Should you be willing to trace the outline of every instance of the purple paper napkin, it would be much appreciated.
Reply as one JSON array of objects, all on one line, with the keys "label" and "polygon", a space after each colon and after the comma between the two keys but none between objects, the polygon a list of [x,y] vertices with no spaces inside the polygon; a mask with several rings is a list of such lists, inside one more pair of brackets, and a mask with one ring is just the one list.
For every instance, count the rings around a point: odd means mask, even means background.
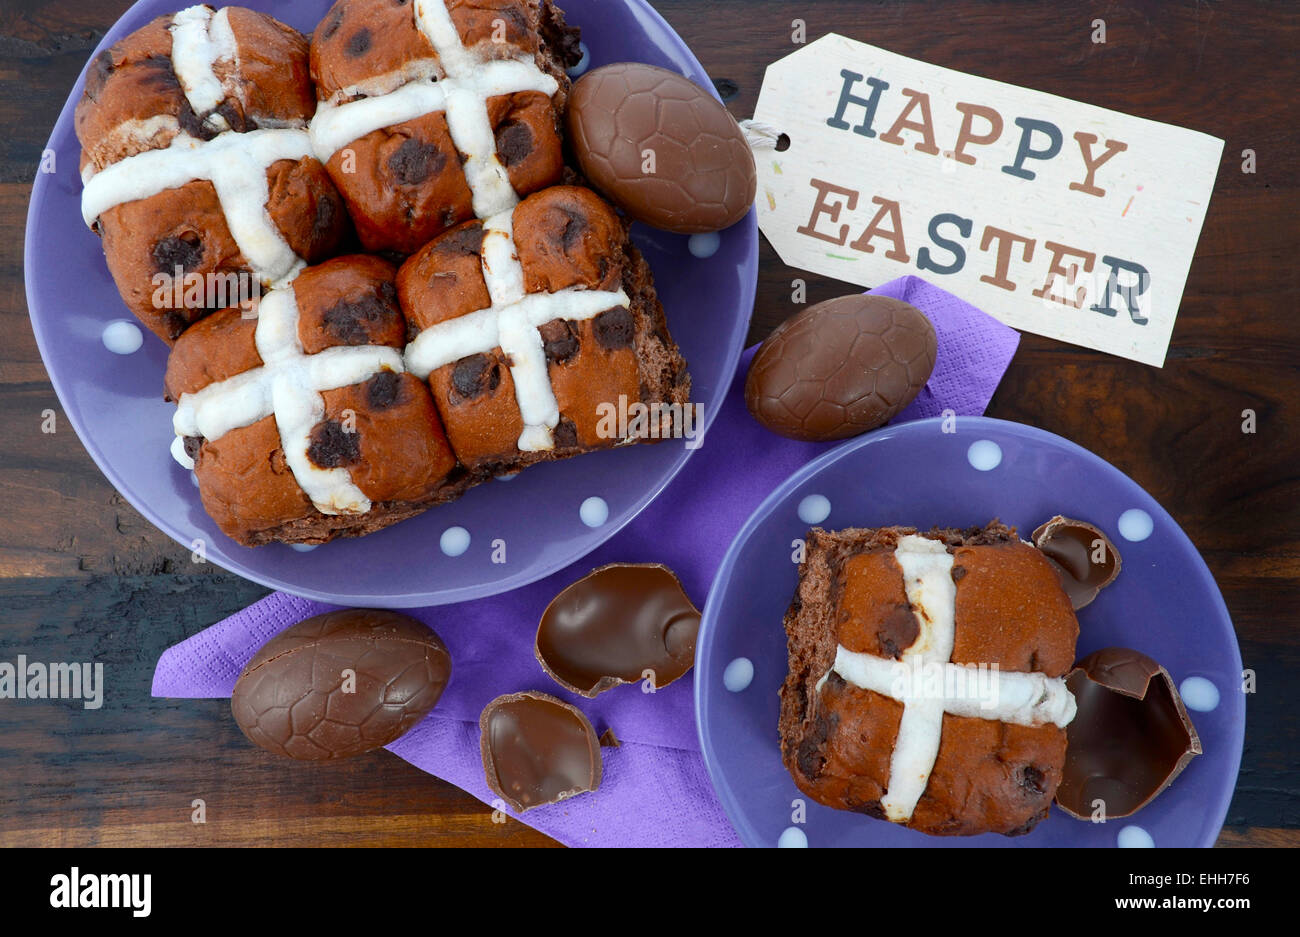
[{"label": "purple paper napkin", "polygon": [[[551,693],[582,708],[600,733],[611,727],[623,745],[604,749],[604,778],[599,792],[523,813],[518,818],[569,846],[729,846],[740,845],[713,793],[699,750],[694,722],[691,675],[653,694],[629,684],[588,700],[567,693],[542,672],[532,654],[536,623],[556,593],[594,568],[610,562],[660,562],[676,570],[690,598],[702,607],[717,567],[736,532],[762,500],[795,469],[833,445],[797,442],[773,435],[754,422],[743,404],[744,376],[753,353],[751,348],[742,358],[736,379],[701,447],[662,494],[619,534],[582,560],[544,580],[508,593],[467,603],[407,611],[437,630],[454,660],[452,678],[436,710],[388,749],[425,771],[457,785],[485,802],[508,811],[486,785],[480,758],[478,720],[484,705],[500,694],[530,689]],[[947,408],[959,415],[982,415],[1018,345],[1018,334],[957,297],[909,275],[880,286],[872,292],[906,301],[921,309],[935,325],[939,352],[932,378],[898,421],[938,416]],[[263,643],[289,625],[332,607],[278,592],[164,652],[154,673],[153,696],[179,698],[228,697],[244,664]]]}]

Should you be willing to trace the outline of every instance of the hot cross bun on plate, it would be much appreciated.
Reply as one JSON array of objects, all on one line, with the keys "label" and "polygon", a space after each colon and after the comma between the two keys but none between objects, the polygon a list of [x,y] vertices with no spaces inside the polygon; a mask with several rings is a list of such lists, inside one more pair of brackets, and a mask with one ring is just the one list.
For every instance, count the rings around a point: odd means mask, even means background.
[{"label": "hot cross bun on plate", "polygon": [[899,527],[809,531],[796,594],[785,619],[790,667],[781,692],[780,736],[783,759],[799,789],[820,803],[890,821],[933,835],[1025,834],[1046,817],[1065,766],[1067,726],[1077,707],[1064,679],[1073,664],[1078,627],[1070,600],[1046,557],[995,520],[981,529],[918,531]]},{"label": "hot cross bun on plate", "polygon": [[91,65],[74,120],[82,147],[83,217],[101,236],[108,266],[128,308],[151,330],[170,345],[197,319],[288,281],[302,267],[337,254],[351,227],[343,202],[313,151],[307,127],[316,107],[305,37],[267,15],[236,7],[197,6],[156,19],[99,55]]},{"label": "hot cross bun on plate", "polygon": [[312,36],[311,69],[320,102],[311,130],[316,152],[345,198],[365,249],[409,254],[446,229],[474,217],[485,218],[511,207],[517,198],[561,181],[565,173],[559,125],[569,86],[564,68],[578,61],[577,36],[549,0],[337,0]]},{"label": "hot cross bun on plate", "polygon": [[365,534],[421,512],[433,504],[457,496],[472,481],[458,466],[426,385],[406,371],[401,354],[408,328],[397,302],[393,266],[381,258],[359,255],[338,258],[302,272],[291,286],[265,294],[251,316],[237,306],[209,316],[182,334],[169,358],[165,384],[168,398],[177,402],[175,457],[195,470],[204,507],[226,535],[249,546],[275,541],[319,543],[341,535]]},{"label": "hot cross bun on plate", "polygon": [[[627,223],[592,190],[557,185],[530,196],[513,208],[483,220],[467,221],[434,239],[403,265],[397,279],[399,295],[413,334],[405,354],[409,371],[428,381],[455,453],[466,467],[477,472],[510,473],[526,465],[647,438],[670,437],[689,395],[689,377],[679,350],[672,341],[644,259],[628,239]],[[637,404],[644,405],[645,423],[637,426]]]}]

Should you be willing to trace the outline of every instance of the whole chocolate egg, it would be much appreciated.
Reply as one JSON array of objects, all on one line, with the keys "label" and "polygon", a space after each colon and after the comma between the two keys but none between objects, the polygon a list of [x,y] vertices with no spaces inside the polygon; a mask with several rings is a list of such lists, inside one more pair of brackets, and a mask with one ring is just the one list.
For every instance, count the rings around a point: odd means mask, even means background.
[{"label": "whole chocolate egg", "polygon": [[896,299],[862,294],[836,298],[812,306],[784,322],[765,340],[752,360],[745,384],[746,407],[763,426],[782,436],[809,441],[827,441],[857,435],[882,425],[902,411],[921,391],[934,368],[937,350],[936,334],[929,320],[915,307]]},{"label": "whole chocolate egg", "polygon": [[411,616],[385,610],[349,609],[313,616],[285,630],[265,644],[246,665],[235,686],[231,702],[233,715],[248,739],[272,753],[301,760],[318,761],[350,757],[391,743],[412,727],[435,706],[449,679],[452,660],[436,633]]},{"label": "whole chocolate egg", "polygon": [[672,71],[639,63],[616,63],[593,70],[577,81],[572,88],[566,115],[567,133],[579,166],[589,182],[629,216],[654,227],[678,233],[701,233],[721,230],[744,218],[754,201],[757,179],[754,157],[736,120],[714,96],[688,79]]}]

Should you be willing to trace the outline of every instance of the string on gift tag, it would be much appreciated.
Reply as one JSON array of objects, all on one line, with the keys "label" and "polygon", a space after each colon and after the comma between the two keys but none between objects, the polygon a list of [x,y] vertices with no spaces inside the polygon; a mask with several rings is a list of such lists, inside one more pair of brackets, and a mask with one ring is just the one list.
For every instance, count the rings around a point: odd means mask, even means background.
[{"label": "string on gift tag", "polygon": [[749,119],[739,121],[739,125],[749,146],[755,150],[774,150],[780,152],[788,148],[789,144],[789,137],[770,124],[757,120]]}]

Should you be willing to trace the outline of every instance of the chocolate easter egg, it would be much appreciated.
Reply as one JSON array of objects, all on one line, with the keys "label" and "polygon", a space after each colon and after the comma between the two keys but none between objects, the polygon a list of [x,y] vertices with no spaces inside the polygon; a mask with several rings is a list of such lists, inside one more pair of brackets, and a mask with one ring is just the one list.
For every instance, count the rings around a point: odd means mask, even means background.
[{"label": "chocolate easter egg", "polygon": [[783,323],[764,342],[752,360],[745,384],[746,407],[763,426],[780,435],[807,441],[830,441],[863,433],[886,423],[912,402],[929,378],[936,360],[937,342],[932,324],[918,309],[899,300],[867,294],[841,297],[816,304]]},{"label": "chocolate easter egg", "polygon": [[566,116],[567,132],[576,159],[588,181],[629,216],[657,228],[680,233],[701,233],[725,229],[745,217],[754,201],[757,179],[754,157],[737,122],[715,96],[673,71],[638,63],[617,63],[592,70],[573,85]]},{"label": "chocolate easter egg", "polygon": [[265,644],[246,665],[234,688],[231,704],[235,719],[247,737],[265,750],[299,760],[320,761],[354,756],[392,742],[421,720],[436,704],[450,676],[451,658],[439,637],[418,620],[396,612],[368,609],[348,609],[317,615],[288,628]]}]

